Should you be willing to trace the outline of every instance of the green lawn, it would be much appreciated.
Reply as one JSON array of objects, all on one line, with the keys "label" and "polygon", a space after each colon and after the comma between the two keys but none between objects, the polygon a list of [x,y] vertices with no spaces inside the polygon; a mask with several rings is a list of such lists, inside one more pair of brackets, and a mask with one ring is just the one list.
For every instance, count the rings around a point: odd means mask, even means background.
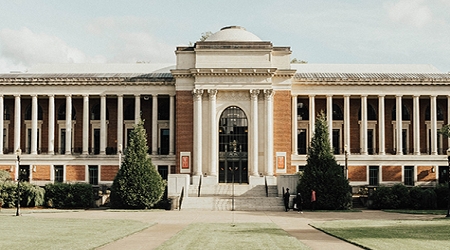
[{"label": "green lawn", "polygon": [[47,219],[24,216],[17,217],[16,216],[0,216],[0,249],[90,249],[98,247],[149,227],[150,224],[130,220],[82,219]]},{"label": "green lawn", "polygon": [[416,214],[424,214],[441,215],[445,215],[447,214],[447,210],[417,210],[399,209],[384,209],[381,211],[388,212],[397,213]]},{"label": "green lawn", "polygon": [[411,220],[349,220],[345,221],[332,221],[321,223],[315,223],[310,225],[337,237],[370,249],[406,249],[410,250],[417,249],[450,249],[450,221],[446,220],[427,221]]},{"label": "green lawn", "polygon": [[233,249],[310,249],[294,237],[293,237],[273,223],[238,223],[233,225],[226,223],[195,223],[189,225],[158,248],[156,249],[174,249],[178,250],[183,249],[224,249],[228,250]]}]

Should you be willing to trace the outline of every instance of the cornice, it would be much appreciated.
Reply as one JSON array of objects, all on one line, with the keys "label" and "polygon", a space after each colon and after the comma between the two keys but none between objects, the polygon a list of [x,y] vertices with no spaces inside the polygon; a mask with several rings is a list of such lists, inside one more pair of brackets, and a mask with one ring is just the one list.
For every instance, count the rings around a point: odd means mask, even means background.
[{"label": "cornice", "polygon": [[65,86],[69,85],[76,86],[105,86],[128,85],[154,85],[159,86],[163,85],[170,86],[174,86],[176,81],[172,78],[166,79],[156,79],[134,78],[125,78],[111,77],[105,78],[83,77],[76,77],[64,78],[56,77],[54,78],[0,78],[0,86],[59,86],[61,85]]},{"label": "cornice", "polygon": [[351,85],[356,86],[360,85],[362,86],[366,85],[373,86],[420,86],[418,85],[427,86],[445,86],[450,85],[450,79],[326,79],[314,78],[310,79],[304,78],[296,78],[292,82],[293,85]]}]

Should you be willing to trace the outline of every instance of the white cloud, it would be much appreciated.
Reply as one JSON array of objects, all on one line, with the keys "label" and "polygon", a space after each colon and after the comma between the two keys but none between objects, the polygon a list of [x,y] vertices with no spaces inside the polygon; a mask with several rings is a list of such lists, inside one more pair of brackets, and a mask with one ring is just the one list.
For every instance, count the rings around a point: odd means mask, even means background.
[{"label": "white cloud", "polygon": [[428,6],[427,7],[424,0],[402,0],[394,4],[385,5],[388,11],[389,16],[392,20],[396,22],[405,23],[420,28],[424,26],[432,21],[432,13]]},{"label": "white cloud", "polygon": [[35,33],[29,29],[25,27],[19,30],[5,29],[0,30],[0,38],[1,52],[3,64],[9,64],[10,66],[24,66],[29,67],[39,63],[72,63],[105,62],[106,60],[103,56],[89,57],[80,50],[70,46],[60,38],[45,34],[39,34]]}]

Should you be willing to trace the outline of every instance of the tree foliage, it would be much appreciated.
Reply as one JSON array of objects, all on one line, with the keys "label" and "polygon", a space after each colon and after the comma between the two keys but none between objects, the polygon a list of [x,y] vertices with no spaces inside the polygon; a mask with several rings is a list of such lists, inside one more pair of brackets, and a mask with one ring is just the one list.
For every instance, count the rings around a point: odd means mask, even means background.
[{"label": "tree foliage", "polygon": [[304,172],[299,181],[298,191],[302,193],[307,208],[311,206],[311,194],[313,189],[316,193],[316,209],[347,209],[351,208],[351,203],[352,199],[350,191],[350,186],[348,181],[344,175],[343,167],[337,163],[331,150],[330,141],[328,135],[328,128],[325,115],[322,111],[315,123],[315,131],[308,151],[307,162]]},{"label": "tree foliage", "polygon": [[160,175],[151,161],[148,155],[147,136],[143,124],[142,119],[134,128],[130,134],[128,145],[123,162],[113,182],[111,189],[111,194],[110,198],[112,207],[117,208],[134,208],[145,209],[150,208],[161,199],[164,191],[165,185]]},{"label": "tree foliage", "polygon": [[296,58],[293,58],[290,63],[293,64],[306,64],[309,62],[302,60],[300,60]]}]

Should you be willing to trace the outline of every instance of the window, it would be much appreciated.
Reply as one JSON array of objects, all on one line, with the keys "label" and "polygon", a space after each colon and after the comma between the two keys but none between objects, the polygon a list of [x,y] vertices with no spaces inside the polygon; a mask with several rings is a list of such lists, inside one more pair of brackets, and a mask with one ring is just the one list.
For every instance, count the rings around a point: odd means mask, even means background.
[{"label": "window", "polygon": [[334,152],[335,155],[340,154],[340,129],[333,129],[332,134],[333,138],[332,140]]},{"label": "window", "polygon": [[161,129],[160,132],[160,154],[163,155],[168,155],[169,153],[169,140],[170,142],[169,133],[169,129]]},{"label": "window", "polygon": [[309,110],[307,104],[306,106],[306,101],[299,101],[297,105],[297,119],[298,121],[305,120],[309,120]]},{"label": "window", "polygon": [[[100,104],[98,104],[94,106],[91,111],[91,120],[100,120],[101,116],[100,115]],[[109,111],[107,107],[106,110],[106,120],[109,120]]]},{"label": "window", "polygon": [[379,182],[379,167],[377,166],[369,166],[369,185],[374,186],[378,186]]},{"label": "window", "polygon": [[98,185],[98,166],[94,165],[89,165],[89,184],[94,185]]},{"label": "window", "polygon": [[54,168],[54,178],[55,182],[63,182],[64,180],[64,169],[62,165],[55,165]]},{"label": "window", "polygon": [[414,166],[405,166],[404,169],[404,184],[406,185],[413,186],[414,184]]},{"label": "window", "polygon": [[163,180],[167,180],[168,174],[168,166],[158,166],[157,169],[158,167],[158,172],[161,176]]},{"label": "window", "polygon": [[[66,104],[61,104],[58,109],[57,120],[66,120]],[[76,120],[76,111],[72,105],[72,120]]]},{"label": "window", "polygon": [[170,110],[170,101],[168,96],[167,96],[158,97],[158,119],[159,120],[169,120]]},{"label": "window", "polygon": [[134,122],[135,118],[135,103],[133,102],[129,104],[124,111],[124,120],[133,120]]},{"label": "window", "polygon": [[307,129],[298,129],[298,146],[297,150],[298,154],[303,155],[305,155],[307,152]]}]

